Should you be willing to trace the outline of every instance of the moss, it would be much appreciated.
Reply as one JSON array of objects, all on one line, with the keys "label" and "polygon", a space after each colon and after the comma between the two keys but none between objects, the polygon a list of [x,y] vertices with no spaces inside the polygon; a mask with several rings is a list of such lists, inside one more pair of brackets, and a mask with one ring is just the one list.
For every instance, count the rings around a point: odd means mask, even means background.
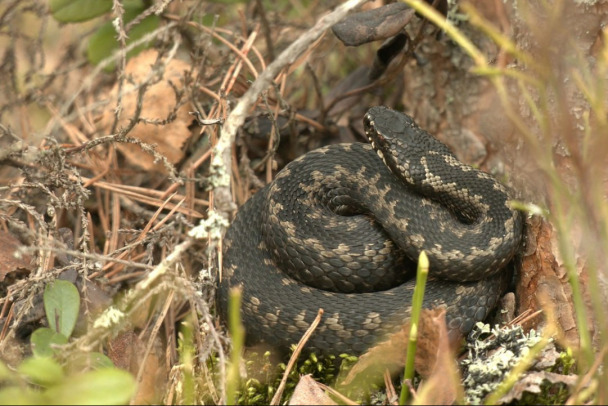
[{"label": "moss", "polygon": [[556,384],[546,381],[541,384],[541,390],[539,394],[528,392],[524,392],[521,397],[522,398],[512,403],[516,405],[536,405],[541,404],[548,405],[565,404],[569,396],[569,391],[565,384]]},{"label": "moss", "polygon": [[[277,390],[286,368],[286,363],[275,365],[271,362],[271,355],[269,351],[263,354],[253,353],[249,354],[245,363],[246,376],[251,378],[245,380],[238,394],[238,404],[245,405],[258,405],[269,404]],[[290,398],[301,376],[309,374],[317,381],[327,385],[334,385],[338,375],[347,371],[356,362],[357,358],[349,355],[343,354],[338,357],[332,356],[319,357],[311,353],[307,358],[297,362],[289,375],[282,399]]]}]

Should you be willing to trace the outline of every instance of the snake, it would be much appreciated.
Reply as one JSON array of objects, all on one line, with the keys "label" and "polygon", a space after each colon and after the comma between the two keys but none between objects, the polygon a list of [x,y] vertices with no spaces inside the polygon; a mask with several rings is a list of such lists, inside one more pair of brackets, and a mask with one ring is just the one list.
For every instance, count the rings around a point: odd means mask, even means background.
[{"label": "snake", "polygon": [[223,240],[222,276],[217,293],[220,318],[226,321],[231,288],[241,288],[241,319],[246,332],[246,345],[263,343],[282,352],[299,341],[322,308],[322,320],[307,343],[307,350],[319,354],[361,354],[404,326],[410,318],[417,260],[423,250],[431,263],[423,303],[424,308],[442,308],[446,310],[446,323],[450,336],[468,334],[476,324],[488,316],[511,281],[512,273],[509,263],[521,245],[524,221],[521,212],[511,207],[511,191],[492,176],[459,161],[446,145],[418,126],[410,116],[383,106],[374,106],[365,113],[363,121],[368,143],[333,144],[311,151],[288,163],[269,184],[262,188],[240,207]]}]

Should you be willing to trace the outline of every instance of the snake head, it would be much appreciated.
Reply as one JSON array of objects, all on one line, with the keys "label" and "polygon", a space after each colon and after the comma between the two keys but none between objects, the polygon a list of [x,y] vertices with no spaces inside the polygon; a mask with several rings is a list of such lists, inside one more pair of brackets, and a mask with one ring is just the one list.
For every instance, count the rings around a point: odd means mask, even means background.
[{"label": "snake head", "polygon": [[415,135],[411,130],[418,128],[411,117],[399,112],[381,106],[377,106],[369,109],[364,118],[364,126],[366,135],[373,148],[389,169],[397,176],[411,184],[415,182],[411,177],[410,168],[414,158],[421,155],[423,151],[419,151],[419,147]]},{"label": "snake head", "polygon": [[448,148],[424,130],[420,129],[411,117],[403,113],[381,106],[370,107],[364,118],[364,127],[367,138],[378,155],[395,175],[412,185],[419,185],[426,176],[426,169],[422,162],[422,158],[427,155],[429,151],[434,151],[441,155],[447,154],[452,155]]}]

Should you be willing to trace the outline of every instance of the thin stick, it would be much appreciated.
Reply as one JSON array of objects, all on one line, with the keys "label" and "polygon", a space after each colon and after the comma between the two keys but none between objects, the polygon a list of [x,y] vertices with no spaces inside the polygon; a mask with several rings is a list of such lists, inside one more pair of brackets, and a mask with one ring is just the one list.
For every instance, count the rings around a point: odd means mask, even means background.
[{"label": "thin stick", "polygon": [[[165,303],[161,312],[158,317],[156,322],[150,334],[143,357],[141,358],[136,380],[137,384],[141,384],[143,377],[144,371],[145,373],[147,367],[146,363],[153,346],[155,342],[156,337],[165,318],[170,308],[171,304],[173,304],[173,299],[175,295],[175,291],[171,290],[166,298]],[[135,399],[135,396],[131,401],[132,403]],[[142,339],[141,334],[139,339]],[[143,333],[146,331],[142,331],[142,335]]]},{"label": "thin stick", "polygon": [[[596,356],[596,360],[585,375],[579,381],[575,388],[571,391],[572,395],[568,399],[564,405],[570,405],[581,404],[585,400],[585,396],[581,396],[581,390],[586,387],[591,383],[593,376],[600,367],[608,351],[608,347],[604,347],[600,353]],[[583,395],[585,394],[583,391]]]},{"label": "thin stick", "polygon": [[216,146],[216,152],[211,167],[216,169],[219,180],[214,192],[215,198],[215,207],[222,212],[230,212],[233,206],[230,190],[230,169],[232,165],[231,158],[231,146],[234,141],[238,128],[243,124],[246,117],[259,96],[270,84],[279,72],[286,66],[293,63],[303,52],[329,28],[340,21],[353,9],[365,2],[367,0],[348,0],[333,11],[319,20],[316,25],[295,41],[270,64],[258,77],[228,116],[222,129],[221,136]]},{"label": "thin stick", "polygon": [[288,363],[279,386],[270,404],[271,405],[278,405],[282,394],[284,390],[288,377],[299,355],[305,344],[308,340],[320,322],[323,314],[324,313],[323,309],[319,309],[318,313],[315,319],[310,326],[306,332],[302,337],[296,347]]},{"label": "thin stick", "polygon": [[356,402],[347,397],[339,392],[335,389],[324,384],[317,382],[316,383],[319,387],[320,388],[324,390],[330,394],[338,398],[343,404],[350,405],[358,405],[360,404]]}]

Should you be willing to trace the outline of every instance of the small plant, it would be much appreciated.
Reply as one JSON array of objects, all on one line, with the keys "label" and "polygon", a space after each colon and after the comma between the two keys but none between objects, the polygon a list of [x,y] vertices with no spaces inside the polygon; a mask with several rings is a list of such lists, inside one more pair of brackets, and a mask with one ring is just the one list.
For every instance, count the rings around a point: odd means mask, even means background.
[{"label": "small plant", "polygon": [[55,280],[46,286],[43,297],[45,312],[50,327],[38,328],[32,335],[31,340],[33,356],[25,359],[17,366],[16,371],[10,370],[5,364],[0,362],[0,380],[3,384],[0,394],[0,404],[127,404],[136,390],[135,380],[129,372],[115,368],[111,360],[103,354],[97,352],[77,353],[70,356],[68,364],[63,365],[55,358],[63,345],[67,343],[73,332],[80,308],[80,296],[76,288],[72,283],[62,280]]},{"label": "small plant", "polygon": [[[119,17],[100,26],[90,39],[87,48],[87,56],[90,63],[97,64],[109,57],[122,46],[132,44],[141,39],[147,34],[155,30],[160,25],[160,17],[154,13],[152,8],[147,7],[147,2],[140,0],[127,0],[123,2],[123,9],[114,10],[114,14]],[[113,10],[113,0],[49,0],[49,6],[52,16],[58,21],[64,23],[74,23],[85,22],[108,13]],[[142,43],[135,46],[127,52],[127,57],[135,55],[147,47],[146,43]],[[114,70],[116,63],[110,63],[103,68],[109,71]]]},{"label": "small plant", "polygon": [[77,288],[70,282],[63,280],[56,280],[46,285],[43,298],[45,311],[49,326],[37,329],[32,334],[31,338],[32,350],[35,355],[41,357],[49,357],[53,355],[53,345],[59,345],[66,344],[73,331],[77,320],[80,307],[80,297]]},{"label": "small plant", "polygon": [[0,405],[9,404],[30,404],[34,405],[67,404],[127,404],[135,390],[135,383],[133,378],[128,372],[112,367],[106,367],[82,373],[66,374],[66,369],[53,358],[33,356],[24,360],[18,367],[16,371],[9,370],[4,364],[0,362],[0,379],[4,384],[0,392]]}]

